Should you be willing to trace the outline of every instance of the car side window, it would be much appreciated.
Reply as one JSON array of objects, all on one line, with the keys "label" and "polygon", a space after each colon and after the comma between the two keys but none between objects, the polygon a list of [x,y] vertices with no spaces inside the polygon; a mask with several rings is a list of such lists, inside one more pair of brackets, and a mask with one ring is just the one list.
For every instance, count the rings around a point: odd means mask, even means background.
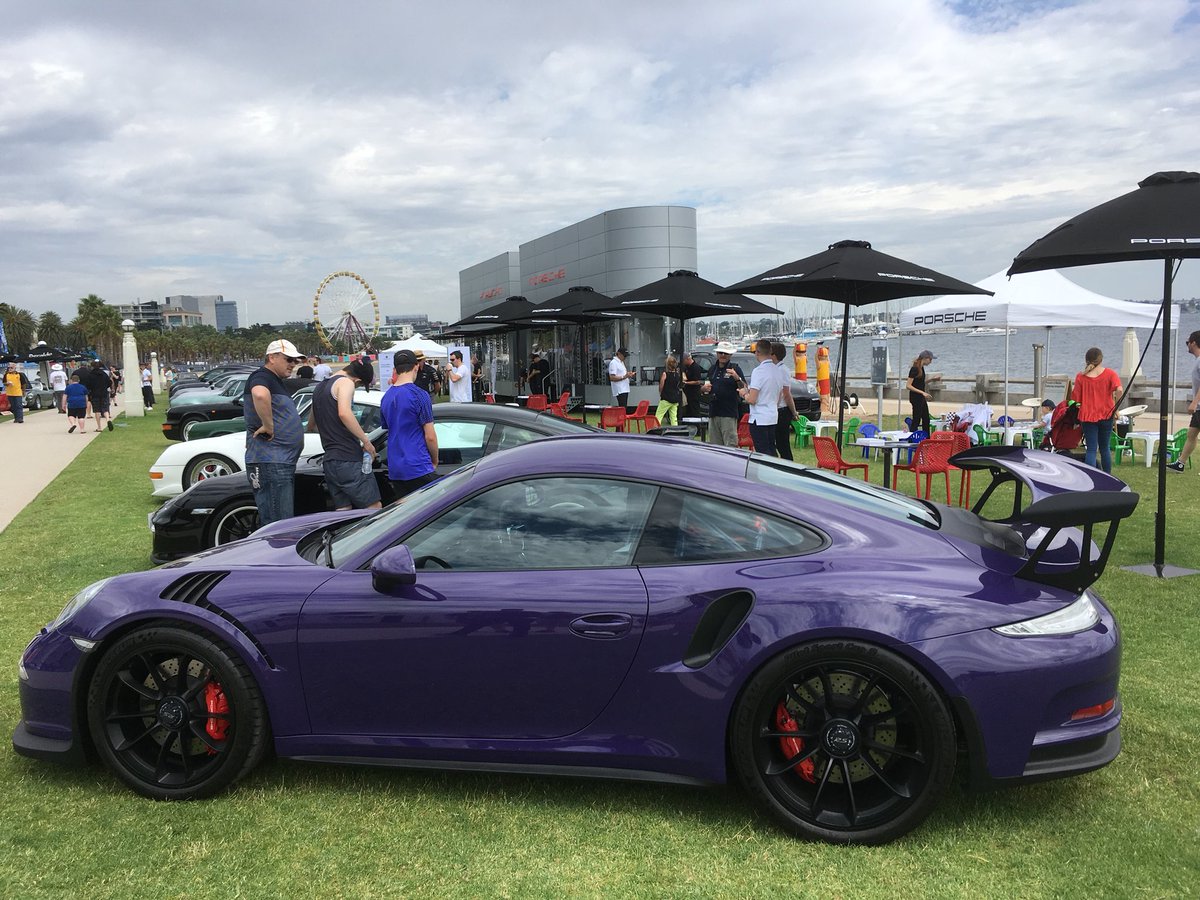
[{"label": "car side window", "polygon": [[653,513],[646,527],[636,561],[638,565],[664,565],[789,556],[810,552],[823,547],[824,540],[819,534],[797,524],[752,508],[697,494],[665,489],[660,494]]},{"label": "car side window", "polygon": [[352,403],[352,411],[360,426],[364,431],[369,433],[380,426],[382,424],[380,407],[366,404],[356,403]]},{"label": "car side window", "polygon": [[438,441],[439,465],[460,465],[478,460],[484,455],[489,435],[493,426],[489,423],[453,421],[434,421],[434,426]]},{"label": "car side window", "polygon": [[576,477],[556,477],[525,480],[499,485],[469,499],[405,539],[418,569],[486,571],[567,568],[610,568],[630,565],[658,489],[654,486],[632,482]]},{"label": "car side window", "polygon": [[518,426],[508,425],[502,425],[496,445],[496,451],[512,448],[545,437],[543,435]]}]

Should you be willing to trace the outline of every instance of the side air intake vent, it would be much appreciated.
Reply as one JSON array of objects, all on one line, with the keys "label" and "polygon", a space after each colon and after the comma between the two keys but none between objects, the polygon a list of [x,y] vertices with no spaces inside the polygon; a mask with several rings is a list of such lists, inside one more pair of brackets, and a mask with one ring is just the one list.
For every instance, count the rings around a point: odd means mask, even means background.
[{"label": "side air intake vent", "polygon": [[199,572],[186,575],[169,585],[160,595],[162,599],[185,603],[192,605],[198,605],[205,601],[210,591],[227,576],[229,572]]},{"label": "side air intake vent", "polygon": [[208,600],[209,592],[227,576],[229,572],[203,572],[186,575],[169,585],[160,595],[161,599],[183,603],[201,608],[227,621],[258,649],[263,658],[271,668],[275,668],[272,660],[265,647],[243,623],[230,613]]},{"label": "side air intake vent", "polygon": [[734,591],[715,600],[706,608],[697,625],[682,662],[690,668],[700,668],[716,656],[746,619],[751,611],[754,602],[752,594],[746,591]]}]

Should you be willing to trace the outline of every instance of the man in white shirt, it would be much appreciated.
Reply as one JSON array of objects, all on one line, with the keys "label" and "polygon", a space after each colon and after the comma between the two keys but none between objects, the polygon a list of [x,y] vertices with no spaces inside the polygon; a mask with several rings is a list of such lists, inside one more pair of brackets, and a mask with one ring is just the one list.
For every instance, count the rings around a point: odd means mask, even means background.
[{"label": "man in white shirt", "polygon": [[320,357],[316,357],[316,365],[313,371],[313,376],[314,381],[321,381],[331,377],[332,373],[331,367],[323,361]]},{"label": "man in white shirt", "polygon": [[146,411],[152,410],[154,406],[153,384],[152,373],[148,363],[143,363],[143,367],[141,373],[141,387],[144,405]]},{"label": "man in white shirt", "polygon": [[55,403],[58,412],[62,414],[66,414],[65,398],[65,393],[67,385],[67,377],[63,366],[59,363],[54,363],[51,367],[49,375],[49,380],[51,389],[54,393]]},{"label": "man in white shirt", "polygon": [[756,367],[751,374],[749,386],[741,392],[743,397],[750,405],[749,420],[749,430],[756,452],[770,456],[777,456],[775,445],[775,428],[777,421],[781,387],[779,375],[780,371],[774,364],[770,341],[759,340],[755,346]]},{"label": "man in white shirt", "polygon": [[464,362],[461,351],[453,351],[450,356],[450,363],[446,370],[449,383],[449,400],[453,403],[468,403],[472,402],[471,374],[469,366]]},{"label": "man in white shirt", "polygon": [[630,388],[629,371],[626,367],[625,360],[629,354],[628,348],[620,347],[610,362],[608,368],[608,378],[610,382],[614,399],[614,405],[623,408],[627,408]]}]

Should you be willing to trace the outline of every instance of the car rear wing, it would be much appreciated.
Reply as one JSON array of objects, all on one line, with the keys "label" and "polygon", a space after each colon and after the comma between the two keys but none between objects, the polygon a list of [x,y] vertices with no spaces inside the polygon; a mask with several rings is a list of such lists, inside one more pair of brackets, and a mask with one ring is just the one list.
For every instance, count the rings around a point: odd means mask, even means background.
[{"label": "car rear wing", "polygon": [[[1119,479],[1064,455],[1019,447],[988,446],[962,451],[951,458],[951,464],[963,469],[988,471],[992,478],[971,509],[978,515],[999,486],[1011,483],[1015,485],[1012,514],[1004,522],[1014,525],[1026,524],[1045,531],[1017,574],[1022,578],[1056,587],[1082,592],[1102,574],[1114,544],[1119,522],[1132,514],[1141,498]],[[1079,563],[1072,567],[1040,565],[1064,528],[1082,528]],[[1103,544],[1093,558],[1093,532],[1097,524],[1109,523]],[[1022,509],[1026,490],[1029,494],[1029,504]]]}]

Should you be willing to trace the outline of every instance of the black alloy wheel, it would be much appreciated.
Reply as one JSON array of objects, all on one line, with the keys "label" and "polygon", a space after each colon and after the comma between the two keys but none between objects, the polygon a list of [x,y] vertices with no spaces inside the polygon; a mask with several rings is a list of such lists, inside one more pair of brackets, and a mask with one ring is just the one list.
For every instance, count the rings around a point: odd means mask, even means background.
[{"label": "black alloy wheel", "polygon": [[928,679],[906,660],[877,646],[853,641],[822,641],[787,651],[769,662],[749,683],[734,714],[731,732],[731,757],[740,779],[758,805],[797,836],[838,843],[884,844],[908,832],[926,818],[950,781],[955,767],[956,743],[952,717],[942,697]]},{"label": "black alloy wheel", "polygon": [[88,695],[88,726],[99,755],[116,776],[139,794],[156,799],[190,799],[209,796],[223,790],[255,766],[262,758],[270,740],[263,699],[245,664],[228,647],[184,627],[157,626],[131,632],[105,652],[90,683]]},{"label": "black alloy wheel", "polygon": [[248,537],[260,527],[259,513],[252,498],[231,501],[218,509],[213,515],[213,522],[206,547],[219,546]]}]

